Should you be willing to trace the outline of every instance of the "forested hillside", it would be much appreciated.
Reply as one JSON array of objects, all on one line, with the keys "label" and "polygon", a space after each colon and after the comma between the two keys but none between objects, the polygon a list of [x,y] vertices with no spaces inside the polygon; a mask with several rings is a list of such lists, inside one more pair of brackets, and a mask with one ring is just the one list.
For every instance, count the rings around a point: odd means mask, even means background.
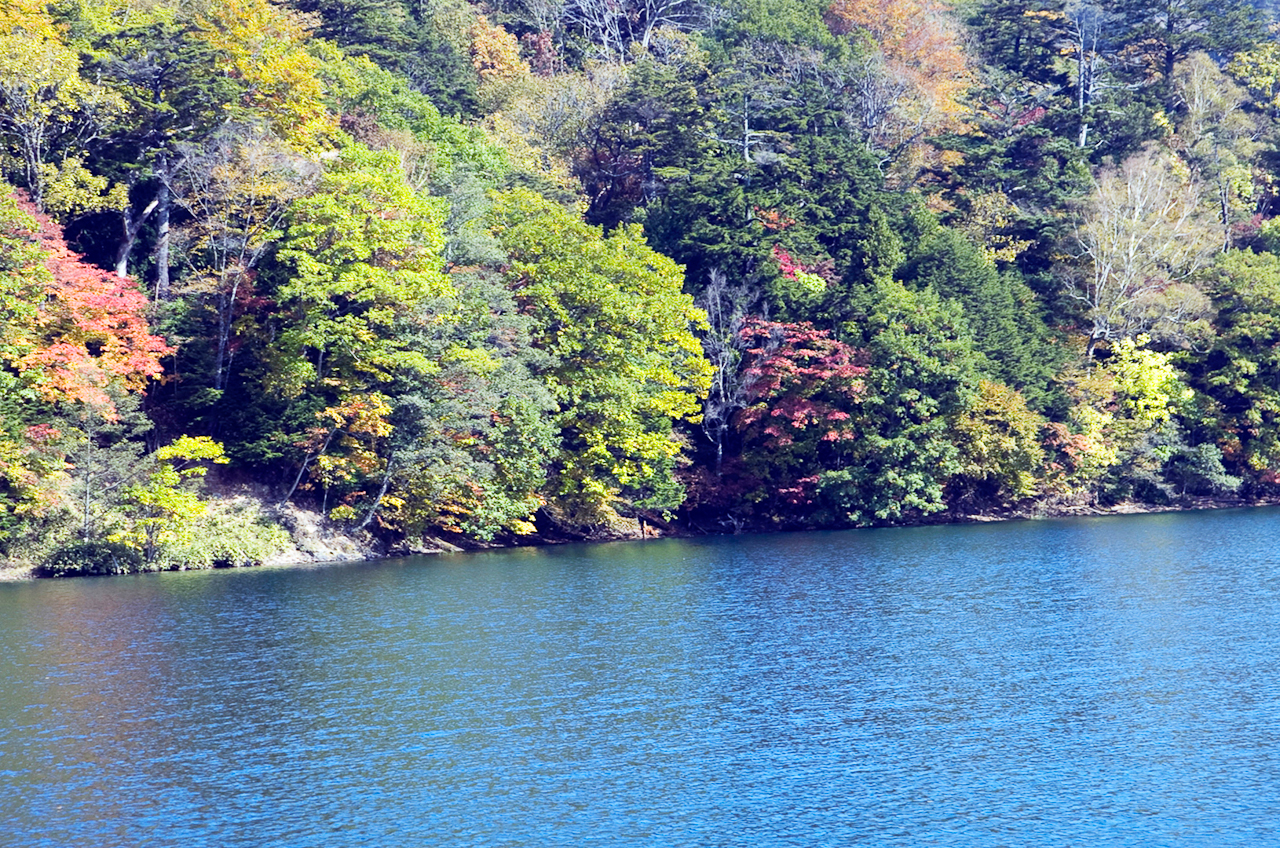
[{"label": "forested hillside", "polygon": [[1080,2],[1013,0],[302,0],[0,0],[0,336],[0,556],[59,566],[95,557],[156,567],[260,560],[280,539],[270,508],[293,501],[408,549],[429,533],[483,541],[602,533],[626,518],[681,522],[696,530],[865,526],[960,514],[1051,511],[1074,505],[1280,495],[1280,221],[1277,200],[1280,41],[1268,4],[1231,0]]}]

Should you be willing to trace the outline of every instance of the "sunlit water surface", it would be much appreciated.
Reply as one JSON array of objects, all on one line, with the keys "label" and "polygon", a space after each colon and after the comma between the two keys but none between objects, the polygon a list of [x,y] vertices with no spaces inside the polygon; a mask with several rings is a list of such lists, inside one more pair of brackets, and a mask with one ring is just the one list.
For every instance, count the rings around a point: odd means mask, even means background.
[{"label": "sunlit water surface", "polygon": [[565,547],[303,569],[229,571],[0,585],[0,846],[928,846],[1280,846],[1280,511],[1251,511]]}]

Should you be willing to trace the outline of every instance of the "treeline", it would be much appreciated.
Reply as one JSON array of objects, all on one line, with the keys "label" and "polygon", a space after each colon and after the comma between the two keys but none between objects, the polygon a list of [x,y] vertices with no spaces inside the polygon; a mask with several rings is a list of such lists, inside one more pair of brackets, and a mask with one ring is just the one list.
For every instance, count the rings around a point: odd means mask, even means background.
[{"label": "treeline", "polygon": [[251,483],[267,502],[306,501],[332,518],[405,544],[440,531],[482,539],[597,532],[624,517],[681,518],[702,529],[849,526],[912,521],[931,514],[1274,491],[1280,462],[1280,224],[1273,224],[1280,47],[1265,10],[1238,0],[1093,4],[1004,0],[504,0],[481,6],[458,0],[228,0],[0,0],[0,167],[8,181],[0,214],[0,546],[6,555],[63,564],[90,556],[158,565],[252,561],[280,540],[263,513],[247,501],[206,501],[198,488],[212,465],[224,483]]}]

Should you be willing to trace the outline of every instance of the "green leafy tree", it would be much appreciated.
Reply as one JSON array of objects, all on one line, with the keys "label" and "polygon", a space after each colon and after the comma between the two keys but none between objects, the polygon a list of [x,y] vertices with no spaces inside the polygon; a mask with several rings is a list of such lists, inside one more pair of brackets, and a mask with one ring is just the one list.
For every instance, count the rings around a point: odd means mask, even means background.
[{"label": "green leafy tree", "polygon": [[388,387],[399,370],[431,371],[436,365],[405,344],[401,323],[439,319],[419,311],[427,299],[447,294],[451,287],[440,269],[444,210],[439,202],[411,190],[394,155],[356,146],[346,148],[321,176],[314,192],[293,202],[276,260],[285,278],[272,294],[277,307],[274,337],[265,354],[267,390],[286,399],[301,399],[325,425],[307,428],[313,437],[303,439],[306,449],[298,479],[313,461],[327,492],[332,483],[352,481],[382,465],[376,442],[390,433]]},{"label": "green leafy tree", "polygon": [[83,37],[90,47],[88,69],[121,98],[124,108],[119,118],[94,148],[96,159],[117,184],[128,190],[128,201],[119,212],[120,225],[110,249],[111,262],[118,276],[127,275],[131,262],[141,265],[141,257],[133,256],[148,223],[154,223],[155,294],[158,301],[170,297],[170,224],[173,206],[172,186],[185,144],[191,145],[210,135],[236,105],[240,91],[233,77],[217,72],[217,54],[197,37],[193,20],[181,10],[163,3],[121,17],[92,15],[94,7],[86,3],[77,9],[81,16],[75,23],[89,31]]},{"label": "green leafy tree", "polygon": [[1192,54],[1200,51],[1230,56],[1252,48],[1265,38],[1265,17],[1256,4],[1241,0],[1124,0],[1116,6],[1128,28],[1126,39],[1132,51],[1144,60],[1143,72],[1150,77],[1158,76],[1167,87],[1172,82],[1176,66]]},{"label": "green leafy tree", "polygon": [[1066,481],[1071,492],[1102,502],[1114,502],[1132,494],[1135,479],[1157,480],[1175,445],[1182,444],[1177,419],[1192,399],[1192,392],[1173,363],[1170,354],[1148,348],[1149,339],[1142,335],[1115,343],[1107,361],[1086,364],[1063,373],[1073,399],[1069,423],[1078,437],[1069,444],[1063,464],[1068,472]]},{"label": "green leafy tree", "polygon": [[626,70],[626,82],[619,86],[595,125],[583,128],[590,131],[573,152],[574,168],[590,201],[586,214],[587,221],[610,228],[634,217],[634,211],[665,192],[668,183],[689,179],[689,165],[703,157],[707,139],[707,119],[699,99],[700,89],[706,89],[708,74],[705,55],[688,37],[664,33],[660,40],[661,50],[640,59]]},{"label": "green leafy tree", "polygon": [[108,184],[82,167],[84,148],[122,108],[119,95],[82,77],[79,57],[43,5],[26,0],[8,0],[0,9],[6,22],[0,36],[0,137],[18,164],[16,180],[28,190],[38,210],[61,213],[121,204],[121,197],[102,198]]},{"label": "green leafy tree", "polygon": [[705,316],[681,290],[682,274],[676,264],[648,247],[637,226],[620,227],[607,237],[561,207],[522,189],[497,197],[491,219],[493,232],[511,259],[505,276],[521,307],[533,317],[532,343],[551,357],[541,374],[558,404],[561,447],[550,478],[551,493],[564,502],[574,523],[591,524],[608,518],[619,495],[643,506],[673,510],[682,498],[672,472],[682,449],[671,428],[675,419],[697,420],[711,372],[693,330],[705,326]]},{"label": "green leafy tree", "polygon": [[117,535],[119,539],[140,548],[145,562],[152,563],[161,557],[164,547],[191,545],[198,520],[205,515],[208,506],[191,484],[207,475],[208,467],[205,463],[224,464],[228,462],[221,445],[209,438],[184,435],[153,453],[148,459],[151,469],[138,481],[126,487],[123,493],[124,502],[133,519],[133,527]]},{"label": "green leafy tree", "polygon": [[386,381],[403,349],[392,332],[397,318],[426,299],[449,291],[440,267],[444,210],[439,202],[411,190],[394,156],[352,145],[327,167],[312,193],[294,201],[276,261],[288,268],[288,278],[274,293],[283,322],[272,348],[269,386],[289,397],[322,385],[338,387],[341,394],[359,393]]},{"label": "green leafy tree", "polygon": [[401,0],[298,0],[294,6],[301,11],[317,15],[321,22],[315,34],[336,44],[352,56],[365,56],[382,66],[399,70],[413,48],[411,20]]},{"label": "green leafy tree", "polygon": [[1000,274],[972,243],[955,230],[934,227],[915,245],[912,256],[899,271],[899,276],[913,288],[929,288],[940,296],[957,302],[972,333],[974,349],[985,359],[983,369],[989,377],[1018,391],[1041,407],[1045,403],[1052,378],[1064,356],[1048,342],[1049,332],[1041,317],[1035,295],[1011,273]]},{"label": "green leafy tree", "polygon": [[1042,443],[1042,430],[1047,422],[1030,408],[1018,392],[1006,386],[983,379],[964,407],[955,417],[952,425],[959,454],[960,467],[947,486],[948,501],[952,506],[981,508],[1020,501],[1036,494],[1047,471],[1047,455]]},{"label": "green leafy tree", "polygon": [[1276,475],[1280,470],[1280,356],[1280,257],[1272,254],[1236,250],[1223,254],[1208,273],[1206,283],[1217,309],[1216,339],[1210,352],[1190,358],[1187,366],[1195,387],[1216,402],[1220,410],[1215,416],[1220,422],[1217,438],[1224,455],[1234,468],[1262,475]]},{"label": "green leafy tree", "polygon": [[820,493],[834,521],[857,524],[891,523],[944,510],[946,482],[963,469],[950,422],[966,407],[979,382],[978,361],[959,310],[930,291],[910,291],[897,281],[879,280],[862,294],[862,315],[845,327],[847,336],[867,352],[866,393],[853,426],[860,437],[854,444],[856,458],[840,471],[823,476]]},{"label": "green leafy tree", "polygon": [[427,309],[448,315],[448,320],[416,323],[407,344],[437,365],[430,373],[403,370],[393,388],[392,432],[383,484],[385,495],[377,520],[409,537],[435,527],[487,540],[502,532],[526,533],[534,530],[531,520],[543,504],[547,472],[559,447],[555,400],[534,372],[547,364],[547,356],[531,345],[532,318],[522,313],[498,274],[483,271],[454,273],[456,297]]}]

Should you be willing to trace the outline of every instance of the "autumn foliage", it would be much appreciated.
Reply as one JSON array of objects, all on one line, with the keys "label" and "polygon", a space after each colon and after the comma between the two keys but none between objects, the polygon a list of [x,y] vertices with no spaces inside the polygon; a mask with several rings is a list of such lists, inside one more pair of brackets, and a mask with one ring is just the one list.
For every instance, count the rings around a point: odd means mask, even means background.
[{"label": "autumn foliage", "polygon": [[110,416],[114,407],[106,390],[113,382],[130,391],[139,391],[162,372],[161,358],[173,351],[164,339],[151,333],[146,318],[147,300],[129,278],[121,278],[93,266],[66,245],[61,227],[35,208],[25,195],[15,196],[16,205],[32,220],[31,237],[45,256],[44,273],[36,273],[44,296],[35,313],[33,325],[23,330],[27,348],[13,362],[19,372],[33,384],[45,401],[87,404]]},{"label": "autumn foliage", "polygon": [[932,134],[963,129],[965,117],[964,96],[976,78],[962,47],[960,28],[950,11],[939,0],[834,0],[824,16],[828,29],[835,35],[863,34],[882,57],[882,69],[867,82],[869,112],[865,114],[869,145],[898,160],[898,179],[915,179],[919,173],[945,167],[946,157],[922,141]]},{"label": "autumn foliage", "polygon": [[838,467],[848,446],[858,438],[855,425],[856,406],[863,394],[867,368],[859,362],[861,353],[808,323],[779,323],[752,317],[745,319],[740,335],[749,359],[745,369],[747,405],[738,416],[737,425],[742,434],[748,466],[771,496],[797,506],[809,502],[822,469]]},{"label": "autumn foliage", "polygon": [[962,48],[959,27],[946,7],[937,0],[834,0],[827,11],[827,25],[834,33],[843,34],[859,29],[868,33],[883,52],[892,72],[904,80],[932,107],[947,115],[957,115],[961,110],[959,98],[971,82],[971,69]]},{"label": "autumn foliage", "polygon": [[861,378],[868,370],[857,362],[857,351],[806,322],[793,324],[772,322],[753,317],[745,320],[741,335],[752,361],[746,370],[748,396],[753,403],[740,415],[739,426],[747,430],[756,430],[780,447],[792,445],[804,432],[814,427],[821,441],[832,442],[848,440],[855,437],[849,425],[851,417],[843,407],[857,400],[863,389]]}]

